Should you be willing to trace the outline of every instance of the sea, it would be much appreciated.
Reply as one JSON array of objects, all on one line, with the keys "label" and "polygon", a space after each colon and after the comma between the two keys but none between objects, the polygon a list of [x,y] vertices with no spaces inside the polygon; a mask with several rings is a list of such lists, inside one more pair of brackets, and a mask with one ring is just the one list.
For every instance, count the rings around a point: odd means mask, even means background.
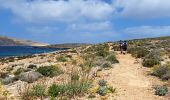
[{"label": "sea", "polygon": [[6,57],[17,56],[24,56],[36,54],[47,53],[60,50],[64,50],[64,48],[46,48],[40,47],[26,46],[0,46],[0,58]]}]

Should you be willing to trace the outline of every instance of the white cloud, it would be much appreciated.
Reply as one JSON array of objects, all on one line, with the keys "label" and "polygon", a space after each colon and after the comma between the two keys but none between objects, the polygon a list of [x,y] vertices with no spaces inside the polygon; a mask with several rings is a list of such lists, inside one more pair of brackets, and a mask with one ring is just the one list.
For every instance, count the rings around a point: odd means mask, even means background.
[{"label": "white cloud", "polygon": [[43,26],[45,27],[30,27],[26,28],[26,31],[30,32],[28,33],[38,34],[42,34],[40,35],[45,34],[52,34],[56,32],[57,30],[58,32],[58,28],[57,27],[53,27],[49,26],[51,27],[47,26]]},{"label": "white cloud", "polygon": [[4,8],[10,9],[16,16],[21,18],[27,21],[35,22],[38,21],[74,21],[83,19],[94,20],[104,20],[111,16],[114,11],[114,9],[111,4],[109,4],[100,0],[71,0],[67,1],[61,0],[56,1],[52,0],[37,0],[30,2],[26,2],[29,0],[1,0],[0,3],[1,3],[0,6]]},{"label": "white cloud", "polygon": [[70,26],[69,26],[68,30],[79,31],[93,31],[91,32],[95,31],[93,32],[98,31],[102,31],[111,30],[112,28],[112,23],[111,23],[108,21],[101,21],[103,22],[99,22],[87,23],[75,23]]},{"label": "white cloud", "polygon": [[127,28],[124,30],[123,31],[124,34],[127,34],[132,37],[136,37],[141,38],[146,37],[150,37],[165,36],[170,35],[170,26],[138,26],[140,27],[135,27]]},{"label": "white cloud", "polygon": [[119,14],[119,16],[127,17],[132,18],[150,18],[148,19],[153,18],[167,18],[165,17],[169,18],[170,16],[170,0],[117,0],[117,3],[116,1],[115,6],[117,6],[117,8],[121,8],[123,9]]},{"label": "white cloud", "polygon": [[165,18],[169,18],[170,16],[170,0],[111,0],[114,2],[110,3],[103,2],[105,1],[103,0],[57,0],[59,1],[51,0],[33,0],[32,2],[28,2],[28,0],[0,0],[0,7],[10,9],[20,20],[21,18],[26,21],[35,22],[50,21],[73,22],[73,21],[86,20],[98,21],[105,20],[110,20],[115,17],[135,18]]}]

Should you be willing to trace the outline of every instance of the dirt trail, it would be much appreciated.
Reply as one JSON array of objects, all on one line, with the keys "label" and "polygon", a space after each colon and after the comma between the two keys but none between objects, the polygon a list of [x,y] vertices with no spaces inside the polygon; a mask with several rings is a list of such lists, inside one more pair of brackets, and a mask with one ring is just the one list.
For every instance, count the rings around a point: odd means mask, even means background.
[{"label": "dirt trail", "polygon": [[147,68],[141,67],[143,66],[139,63],[135,63],[136,61],[136,59],[134,58],[129,54],[124,55],[118,54],[117,57],[120,62],[120,63],[113,66],[115,67],[111,70],[104,71],[104,76],[103,78],[108,81],[109,84],[117,88],[117,96],[109,98],[109,100],[168,100],[168,98],[154,95],[154,91],[152,87],[155,85],[158,85],[163,83],[158,79],[149,75],[147,75],[149,69]]}]

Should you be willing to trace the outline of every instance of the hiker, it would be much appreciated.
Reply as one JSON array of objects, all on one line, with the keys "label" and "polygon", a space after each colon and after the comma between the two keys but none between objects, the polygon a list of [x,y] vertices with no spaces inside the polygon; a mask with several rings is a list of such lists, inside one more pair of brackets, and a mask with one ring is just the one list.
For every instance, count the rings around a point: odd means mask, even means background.
[{"label": "hiker", "polygon": [[119,41],[119,45],[121,53],[122,55],[123,52],[123,41],[121,40]]},{"label": "hiker", "polygon": [[127,45],[127,41],[124,41],[123,44],[123,54],[126,54],[128,43]]}]

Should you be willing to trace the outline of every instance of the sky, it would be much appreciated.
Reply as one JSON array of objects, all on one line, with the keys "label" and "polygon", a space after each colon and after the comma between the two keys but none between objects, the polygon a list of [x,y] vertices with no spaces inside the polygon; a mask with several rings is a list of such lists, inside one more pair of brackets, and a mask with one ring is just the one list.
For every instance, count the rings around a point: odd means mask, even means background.
[{"label": "sky", "polygon": [[0,36],[4,36],[11,37],[19,39],[23,39],[52,44],[65,43],[97,43],[109,41],[114,41],[128,39],[143,38],[165,36],[170,36],[170,0],[0,0]]}]

